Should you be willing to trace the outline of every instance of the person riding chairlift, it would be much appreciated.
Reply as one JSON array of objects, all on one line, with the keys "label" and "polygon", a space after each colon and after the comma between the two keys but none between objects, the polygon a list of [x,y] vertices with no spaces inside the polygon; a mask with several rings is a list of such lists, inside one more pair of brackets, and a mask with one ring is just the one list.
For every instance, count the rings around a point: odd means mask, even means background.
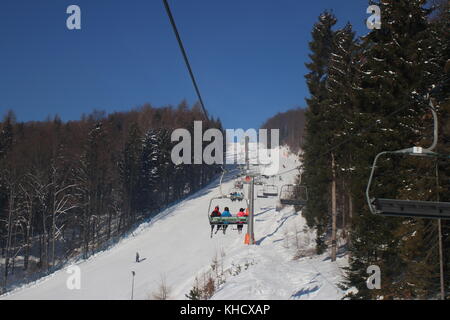
[{"label": "person riding chairlift", "polygon": [[[248,216],[244,209],[245,208],[240,208],[239,213],[238,211],[237,217],[246,217]],[[237,225],[237,229],[239,234],[243,233],[242,232],[243,227],[243,223],[241,223]]]},{"label": "person riding chairlift", "polygon": [[[222,211],[221,217],[232,217],[232,214],[230,212],[228,207],[225,207],[223,213]],[[227,227],[228,229],[228,225],[224,224],[222,227],[224,235],[226,232]]]},{"label": "person riding chairlift", "polygon": [[239,192],[235,191],[230,194],[230,197],[233,202],[239,200],[240,202],[243,198],[243,194]]},{"label": "person riding chairlift", "polygon": [[[219,217],[221,216],[221,212],[219,210],[219,206],[216,206],[214,210],[213,211],[210,216],[213,217]],[[211,225],[211,238],[214,230],[215,225]],[[217,225],[217,228],[216,233],[220,230],[221,226],[222,225]]]}]

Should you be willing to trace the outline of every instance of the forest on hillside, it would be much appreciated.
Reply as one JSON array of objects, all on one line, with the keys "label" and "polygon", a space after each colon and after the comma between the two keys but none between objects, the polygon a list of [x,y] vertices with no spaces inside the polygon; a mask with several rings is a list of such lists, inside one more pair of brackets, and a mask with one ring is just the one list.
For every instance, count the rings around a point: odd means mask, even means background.
[{"label": "forest on hillside", "polygon": [[280,145],[285,145],[289,146],[290,150],[295,153],[299,152],[304,142],[305,114],[305,110],[301,108],[297,108],[282,112],[278,113],[274,116],[265,121],[261,128],[266,129],[279,129]]},{"label": "forest on hillside", "polygon": [[[330,260],[335,262],[338,255],[349,257],[344,280],[340,285],[349,299],[450,299],[450,220],[405,217],[388,217],[372,213],[365,194],[375,157],[382,152],[415,147],[429,147],[433,141],[433,118],[429,105],[434,105],[438,118],[438,138],[435,157],[414,157],[405,153],[391,154],[379,159],[371,192],[376,198],[444,202],[450,203],[450,9],[448,0],[368,0],[381,8],[381,28],[367,31],[366,35],[358,38],[350,22],[338,29],[338,18],[330,11],[324,11],[312,28],[305,80],[310,92],[305,107],[278,113],[263,123],[262,129],[280,129],[280,141],[298,155],[302,167],[289,171],[299,172],[297,184],[306,187],[308,198],[301,212],[310,229],[316,230],[316,254],[331,251]],[[99,110],[82,116],[81,120],[64,122],[58,116],[42,121],[18,122],[13,111],[6,112],[0,123],[0,295],[19,284],[37,279],[56,270],[72,259],[85,259],[116,243],[143,222],[149,220],[166,208],[204,187],[223,170],[217,165],[174,164],[171,159],[173,129],[185,128],[193,135],[195,120],[203,120],[206,113],[198,106],[182,102],[177,106],[156,108],[148,104],[130,111],[107,114]],[[382,288],[370,289],[367,285],[368,269],[376,265],[381,271]],[[220,120],[211,119],[203,123],[203,132],[212,127],[224,131]]]},{"label": "forest on hillside", "polygon": [[[63,122],[57,117],[39,122],[17,122],[12,111],[6,113],[0,127],[0,292],[8,290],[10,284],[35,279],[54,270],[72,258],[87,258],[94,253],[112,244],[134,228],[139,223],[152,217],[170,204],[200,189],[218,174],[217,165],[174,165],[171,159],[171,131],[177,128],[187,128],[193,135],[193,122],[205,119],[199,106],[189,107],[185,101],[177,107],[154,108],[149,105],[127,112],[119,112],[108,115],[99,111],[83,116],[80,121]],[[203,130],[210,128],[222,129],[220,121],[213,119],[203,125]]]},{"label": "forest on hillside", "polygon": [[[365,192],[374,158],[378,153],[417,146],[429,147],[433,139],[433,120],[429,107],[430,99],[436,107],[439,121],[439,141],[435,151],[443,156],[434,159],[396,155],[385,157],[379,162],[372,192],[382,198],[450,202],[449,182],[450,174],[450,11],[447,1],[439,1],[439,6],[431,6],[423,0],[397,0],[393,1],[370,1],[382,8],[381,29],[368,30],[367,35],[357,39],[350,23],[339,29],[335,28],[338,19],[332,12],[323,12],[313,28],[310,49],[309,73],[305,76],[311,96],[307,100],[302,182],[308,186],[309,201],[303,212],[310,227],[317,229],[317,252],[331,249],[333,259],[342,247],[347,249],[350,256],[344,288],[356,288],[348,296],[355,299],[429,299],[450,297],[450,224],[448,220],[392,217],[384,217],[370,213],[365,198]],[[369,290],[366,284],[367,268],[372,265],[381,267],[382,289]]]}]

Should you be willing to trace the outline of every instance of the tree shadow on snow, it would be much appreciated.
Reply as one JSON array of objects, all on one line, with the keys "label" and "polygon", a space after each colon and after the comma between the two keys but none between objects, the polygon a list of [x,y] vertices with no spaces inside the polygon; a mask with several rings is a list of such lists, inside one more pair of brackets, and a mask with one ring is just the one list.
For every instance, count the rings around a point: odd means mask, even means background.
[{"label": "tree shadow on snow", "polygon": [[319,290],[319,286],[317,285],[311,288],[303,288],[299,291],[291,296],[292,299],[298,299],[305,295],[308,295],[315,292]]},{"label": "tree shadow on snow", "polygon": [[261,215],[265,213],[274,209],[275,208],[271,207],[269,208],[264,208],[264,211],[262,211],[254,215],[254,217],[260,216]]},{"label": "tree shadow on snow", "polygon": [[295,215],[291,215],[287,216],[278,221],[279,222],[281,222],[275,230],[271,233],[265,236],[257,241],[256,240],[256,245],[260,245],[264,240],[271,237],[279,231],[280,229],[284,224],[290,217],[294,216]]},{"label": "tree shadow on snow", "polygon": [[[343,245],[338,248],[336,255],[337,258],[341,258],[345,256],[348,252],[348,250],[347,245]],[[331,257],[329,256],[325,258],[321,261],[326,261],[331,260]]]}]

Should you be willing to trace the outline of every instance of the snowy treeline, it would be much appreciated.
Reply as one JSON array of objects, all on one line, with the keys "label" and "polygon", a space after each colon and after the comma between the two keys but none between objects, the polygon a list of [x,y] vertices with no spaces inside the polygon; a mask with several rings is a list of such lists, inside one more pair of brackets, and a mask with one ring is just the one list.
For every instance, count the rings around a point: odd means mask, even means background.
[{"label": "snowy treeline", "polygon": [[[62,122],[58,117],[42,122],[18,123],[12,111],[8,112],[0,124],[0,292],[16,281],[29,279],[50,271],[73,257],[86,258],[96,251],[112,243],[140,222],[151,217],[165,207],[202,187],[216,175],[218,167],[203,165],[174,165],[170,158],[172,144],[170,140],[171,131],[176,128],[186,128],[192,132],[193,120],[204,120],[198,105],[190,109],[184,101],[176,108],[154,108],[148,105],[126,113],[115,113],[107,116],[102,112],[96,111],[78,121]],[[220,121],[211,120],[208,125],[203,125],[204,130],[213,127],[221,129]]]},{"label": "snowy treeline", "polygon": [[280,137],[280,144],[283,145],[284,144],[289,146],[292,152],[298,152],[302,146],[304,142],[305,114],[305,109],[298,108],[276,114],[276,115],[270,118],[263,124],[262,128],[269,129],[279,129]]}]

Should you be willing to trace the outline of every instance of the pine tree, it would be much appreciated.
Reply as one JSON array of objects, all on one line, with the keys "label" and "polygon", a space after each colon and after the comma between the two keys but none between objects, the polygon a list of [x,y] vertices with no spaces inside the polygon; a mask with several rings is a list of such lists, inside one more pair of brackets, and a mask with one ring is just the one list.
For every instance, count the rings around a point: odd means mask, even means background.
[{"label": "pine tree", "polygon": [[352,213],[350,209],[352,205],[354,196],[350,189],[353,172],[353,159],[355,150],[355,146],[350,139],[354,138],[355,130],[355,88],[358,84],[357,71],[355,64],[359,50],[351,24],[347,23],[345,27],[336,31],[329,63],[329,74],[327,79],[326,86],[328,93],[328,98],[324,104],[327,106],[325,110],[329,125],[327,129],[332,132],[329,141],[329,149],[335,161],[335,183],[337,191],[336,208],[337,206],[336,219],[340,216],[339,222],[335,221],[336,224],[341,226],[343,230],[342,236],[347,238],[347,225],[351,224]]},{"label": "pine tree", "polygon": [[124,213],[128,218],[131,224],[135,223],[137,212],[145,210],[144,203],[146,195],[141,192],[141,152],[142,154],[141,133],[138,124],[134,123],[130,126],[127,140],[119,163],[119,168],[120,178],[122,186],[123,204]]},{"label": "pine tree", "polygon": [[171,135],[169,129],[163,128],[158,130],[158,141],[160,150],[159,159],[161,174],[161,187],[165,187],[163,194],[162,204],[167,205],[174,201],[174,184],[175,176],[174,174],[175,166],[171,158],[171,151],[173,145],[171,141]]},{"label": "pine tree", "polygon": [[[4,211],[3,209],[6,205],[7,200],[7,196],[6,181],[4,181],[3,176],[4,176],[3,171],[5,167],[3,162],[7,155],[10,150],[12,149],[14,133],[13,130],[13,125],[15,121],[15,117],[13,113],[9,112],[6,116],[1,126],[0,135],[0,172],[3,174],[0,174],[0,218]],[[2,231],[0,229],[0,234]]]},{"label": "pine tree", "polygon": [[305,77],[311,96],[307,101],[308,105],[308,109],[305,113],[306,121],[306,130],[303,160],[303,171],[302,182],[308,186],[309,196],[308,205],[305,209],[303,214],[307,220],[309,226],[317,228],[317,251],[322,253],[326,246],[324,240],[327,231],[329,220],[328,214],[330,171],[330,156],[326,153],[330,137],[326,127],[327,123],[325,102],[328,97],[326,86],[330,56],[333,48],[334,34],[332,28],[337,21],[334,15],[326,11],[320,15],[319,20],[314,26],[312,33],[312,40],[309,45],[311,52],[309,56],[312,62],[305,64],[310,71]]},{"label": "pine tree", "polygon": [[0,160],[6,156],[7,152],[11,149],[13,141],[13,127],[12,127],[15,122],[15,117],[14,113],[11,111],[6,115],[1,128],[0,135]]},{"label": "pine tree", "polygon": [[95,122],[89,133],[88,138],[81,157],[77,175],[77,183],[79,202],[83,204],[81,222],[83,245],[83,252],[85,259],[88,255],[91,242],[95,243],[97,234],[98,214],[107,211],[108,201],[108,191],[110,191],[108,179],[108,175],[110,159],[110,153],[108,149],[108,139],[104,124],[101,122]]},{"label": "pine tree", "polygon": [[189,293],[185,295],[188,300],[201,300],[202,296],[201,290],[196,286],[194,286],[190,291]]},{"label": "pine tree", "polygon": [[[355,207],[358,214],[354,220],[350,265],[348,272],[348,285],[358,288],[355,298],[375,298],[381,296],[387,298],[419,296],[424,286],[416,291],[406,279],[411,280],[418,270],[426,271],[426,264],[419,266],[410,263],[412,257],[421,257],[426,246],[418,245],[425,236],[425,225],[413,220],[388,217],[384,218],[370,214],[364,201],[364,193],[371,164],[376,154],[382,151],[402,149],[417,144],[426,133],[422,118],[427,112],[427,105],[422,97],[428,92],[429,78],[429,59],[432,50],[428,42],[429,32],[427,19],[429,12],[425,7],[425,1],[401,1],[382,1],[377,3],[383,12],[381,30],[374,30],[363,39],[362,46],[360,81],[357,88],[358,118],[359,125],[365,129],[357,140],[360,152],[356,153],[355,177],[352,181],[352,188],[356,193]],[[386,198],[400,198],[407,185],[402,177],[409,177],[408,161],[395,157],[379,163],[378,171],[383,173],[374,184],[373,193]],[[366,268],[373,264],[381,268],[383,276],[383,285],[381,290],[368,290],[364,283],[367,278]],[[404,239],[414,239],[414,244]]]},{"label": "pine tree", "polygon": [[155,211],[160,205],[160,200],[158,193],[159,184],[161,180],[160,163],[159,159],[160,149],[157,132],[155,129],[150,129],[145,136],[142,143],[141,168],[141,189],[147,200],[145,205],[148,211]]},{"label": "pine tree", "polygon": [[[433,48],[434,55],[431,61],[432,66],[436,66],[434,89],[431,95],[435,100],[435,104],[439,106],[438,110],[439,118],[439,142],[437,148],[437,152],[446,155],[450,155],[450,57],[450,3],[447,1],[441,1],[440,5],[437,9],[437,14],[432,24],[432,35],[431,39],[434,43]],[[442,228],[444,275],[445,298],[450,299],[450,223],[443,219],[441,223]],[[439,197],[441,201],[450,202],[450,196],[448,190],[450,190],[450,166],[448,160],[442,159],[438,164],[439,180],[438,178],[439,190]],[[434,222],[434,230],[438,229]],[[437,280],[434,285],[438,286]],[[436,248],[432,251],[436,253]],[[436,233],[433,234],[435,239]]]},{"label": "pine tree", "polygon": [[150,129],[145,136],[143,141],[142,162],[142,187],[148,199],[147,208],[151,211],[168,204],[172,200],[171,191],[172,193],[171,182],[174,166],[171,160],[171,146],[170,135],[167,129],[162,128],[160,129]]}]

